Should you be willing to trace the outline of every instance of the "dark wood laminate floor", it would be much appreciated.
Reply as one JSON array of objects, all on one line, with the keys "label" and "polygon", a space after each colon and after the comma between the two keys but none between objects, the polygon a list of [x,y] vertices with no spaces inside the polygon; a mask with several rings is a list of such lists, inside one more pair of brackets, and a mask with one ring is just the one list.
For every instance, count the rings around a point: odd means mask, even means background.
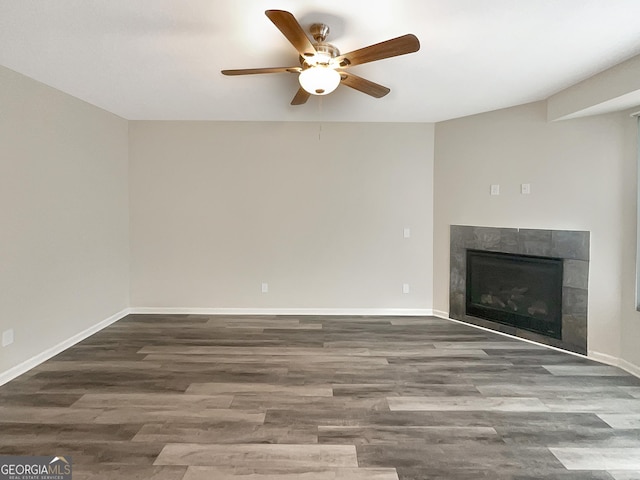
[{"label": "dark wood laminate floor", "polygon": [[640,380],[618,369],[441,319],[390,317],[252,317],[131,315],[0,388],[0,454],[73,456],[74,479],[245,480],[301,479],[306,480],[514,479],[609,480],[640,480]]}]

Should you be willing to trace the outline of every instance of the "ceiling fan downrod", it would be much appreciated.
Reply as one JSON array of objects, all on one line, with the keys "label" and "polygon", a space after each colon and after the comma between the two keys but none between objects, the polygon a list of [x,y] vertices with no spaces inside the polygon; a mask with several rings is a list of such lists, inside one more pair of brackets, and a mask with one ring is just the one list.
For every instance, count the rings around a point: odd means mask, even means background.
[{"label": "ceiling fan downrod", "polygon": [[332,59],[340,55],[339,49],[333,45],[326,42],[326,39],[330,31],[330,29],[328,25],[320,23],[311,24],[310,32],[316,43],[314,45],[317,54],[306,60],[306,62],[312,65],[329,65]]}]

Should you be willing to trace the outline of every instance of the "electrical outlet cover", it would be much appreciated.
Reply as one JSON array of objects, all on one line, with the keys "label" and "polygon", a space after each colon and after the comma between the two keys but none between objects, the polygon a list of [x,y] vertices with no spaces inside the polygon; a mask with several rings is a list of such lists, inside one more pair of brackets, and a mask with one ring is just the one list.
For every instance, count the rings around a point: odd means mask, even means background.
[{"label": "electrical outlet cover", "polygon": [[13,343],[14,341],[14,333],[13,329],[8,329],[2,333],[2,346],[5,347]]}]

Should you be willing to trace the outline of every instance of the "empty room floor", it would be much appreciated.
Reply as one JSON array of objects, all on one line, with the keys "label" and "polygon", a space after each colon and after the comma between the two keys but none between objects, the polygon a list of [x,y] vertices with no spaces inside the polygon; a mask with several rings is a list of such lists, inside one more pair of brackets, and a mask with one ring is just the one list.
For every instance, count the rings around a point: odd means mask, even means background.
[{"label": "empty room floor", "polygon": [[237,480],[297,479],[308,480],[511,479],[640,480],[640,380],[619,369],[443,319],[428,317],[353,317],[130,315],[0,388],[0,454],[72,456],[74,479]]}]

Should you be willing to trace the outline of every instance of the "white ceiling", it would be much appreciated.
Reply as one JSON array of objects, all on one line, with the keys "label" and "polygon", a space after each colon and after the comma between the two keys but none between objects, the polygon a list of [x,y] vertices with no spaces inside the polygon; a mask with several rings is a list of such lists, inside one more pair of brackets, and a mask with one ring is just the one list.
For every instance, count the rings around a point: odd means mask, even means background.
[{"label": "white ceiling", "polygon": [[[640,0],[153,0],[0,0],[0,64],[128,119],[195,120],[434,122],[544,99],[562,89],[640,53]],[[219,71],[225,69],[297,65],[297,53],[264,14],[265,9],[290,10],[305,28],[318,21],[331,25],[329,38],[343,53],[411,32],[421,40],[420,52],[354,67],[352,72],[391,88],[391,93],[379,100],[343,86],[327,97],[312,97],[305,106],[288,105],[297,89],[296,74],[283,74],[225,77]]]}]

